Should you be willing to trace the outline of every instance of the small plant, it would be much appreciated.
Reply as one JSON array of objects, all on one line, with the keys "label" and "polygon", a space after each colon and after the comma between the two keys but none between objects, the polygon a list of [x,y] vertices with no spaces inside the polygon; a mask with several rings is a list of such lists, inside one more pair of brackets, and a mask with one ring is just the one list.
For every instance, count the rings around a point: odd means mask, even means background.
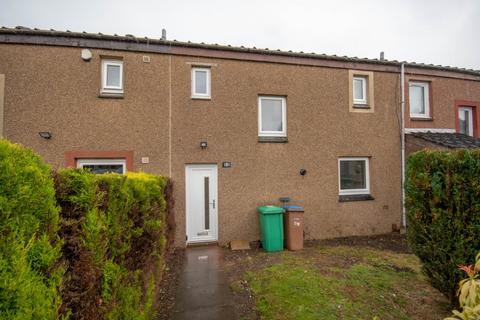
[{"label": "small plant", "polygon": [[468,274],[468,278],[461,280],[459,284],[459,288],[457,293],[460,306],[463,310],[462,312],[455,310],[453,312],[453,317],[446,318],[445,320],[476,320],[480,319],[480,252],[476,257],[476,261],[475,265],[463,265],[458,268]]}]

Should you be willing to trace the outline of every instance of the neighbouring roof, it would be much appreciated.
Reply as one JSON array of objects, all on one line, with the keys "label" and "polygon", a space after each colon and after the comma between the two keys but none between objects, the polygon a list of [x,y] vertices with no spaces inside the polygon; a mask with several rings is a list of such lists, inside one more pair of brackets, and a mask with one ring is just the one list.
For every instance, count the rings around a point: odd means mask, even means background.
[{"label": "neighbouring roof", "polygon": [[299,52],[275,50],[264,48],[248,48],[243,46],[237,47],[237,46],[213,44],[186,42],[174,40],[158,39],[143,37],[138,37],[129,34],[122,36],[116,34],[112,35],[107,35],[100,33],[74,32],[70,31],[46,30],[18,26],[14,28],[0,27],[0,35],[31,35],[70,38],[79,38],[96,40],[100,40],[144,44],[156,44],[172,46],[209,49],[210,50],[219,50],[270,55],[285,56],[339,61],[344,62],[352,62],[396,66],[400,66],[403,62],[406,67],[413,67],[434,70],[456,72],[476,76],[480,76],[480,70],[469,69],[438,65],[402,61],[382,59],[373,59],[322,54]]},{"label": "neighbouring roof", "polygon": [[466,135],[458,133],[445,133],[433,132],[427,131],[429,132],[415,132],[409,133],[409,135],[420,138],[427,141],[440,145],[444,147],[453,148],[480,148],[480,139],[476,138]]}]

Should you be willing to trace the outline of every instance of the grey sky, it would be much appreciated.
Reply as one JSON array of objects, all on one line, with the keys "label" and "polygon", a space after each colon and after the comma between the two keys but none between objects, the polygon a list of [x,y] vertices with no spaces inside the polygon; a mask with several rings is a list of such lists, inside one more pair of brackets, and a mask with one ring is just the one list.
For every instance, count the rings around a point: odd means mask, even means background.
[{"label": "grey sky", "polygon": [[129,33],[138,36],[160,37],[162,28],[166,28],[168,38],[186,41],[252,46],[266,48],[376,58],[381,50],[385,51],[386,58],[480,69],[480,0],[339,0],[335,1],[251,0],[196,0],[156,0],[74,0],[0,0],[0,25],[11,27],[18,25],[49,29],[125,34]]}]

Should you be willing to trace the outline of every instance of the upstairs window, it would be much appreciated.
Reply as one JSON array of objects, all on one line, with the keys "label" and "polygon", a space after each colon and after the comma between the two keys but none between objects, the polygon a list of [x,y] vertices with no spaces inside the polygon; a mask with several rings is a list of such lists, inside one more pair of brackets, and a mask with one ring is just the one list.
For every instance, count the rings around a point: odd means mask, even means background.
[{"label": "upstairs window", "polygon": [[101,93],[111,93],[115,94],[116,93],[120,94],[123,93],[123,61],[119,60],[102,60],[102,88]]},{"label": "upstairs window", "polygon": [[286,137],[286,99],[283,97],[278,97],[260,96],[258,100],[258,106],[259,136],[268,137]]},{"label": "upstairs window", "polygon": [[126,173],[126,163],[125,159],[77,159],[77,168],[81,168],[89,170],[92,173],[98,174],[109,173],[117,173],[122,174]]},{"label": "upstairs window", "polygon": [[348,82],[349,98],[348,102],[349,104],[349,111],[356,113],[374,113],[374,72],[359,70],[349,70],[348,73],[349,78]]},{"label": "upstairs window", "polygon": [[429,83],[425,82],[409,82],[409,96],[410,118],[430,118],[430,112],[429,89]]},{"label": "upstairs window", "polygon": [[368,81],[366,76],[354,76],[353,79],[353,99],[354,105],[359,106],[365,105],[366,106],[368,102],[367,97],[367,85]]},{"label": "upstairs window", "polygon": [[211,99],[211,72],[210,68],[202,68],[196,67],[192,69],[192,83],[191,94],[192,98],[201,99]]},{"label": "upstairs window", "polygon": [[370,194],[369,159],[365,157],[355,158],[340,158],[338,163],[339,169],[339,195]]},{"label": "upstairs window", "polygon": [[466,135],[473,136],[473,108],[471,107],[459,107],[458,110],[459,132]]}]

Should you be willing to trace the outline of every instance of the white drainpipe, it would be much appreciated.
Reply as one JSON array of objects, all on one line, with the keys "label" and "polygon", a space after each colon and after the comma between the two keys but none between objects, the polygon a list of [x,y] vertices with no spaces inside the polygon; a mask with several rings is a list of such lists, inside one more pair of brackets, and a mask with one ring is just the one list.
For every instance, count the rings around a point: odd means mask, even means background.
[{"label": "white drainpipe", "polygon": [[402,203],[402,227],[406,229],[406,220],[405,197],[405,66],[403,62],[401,65],[401,181]]}]

